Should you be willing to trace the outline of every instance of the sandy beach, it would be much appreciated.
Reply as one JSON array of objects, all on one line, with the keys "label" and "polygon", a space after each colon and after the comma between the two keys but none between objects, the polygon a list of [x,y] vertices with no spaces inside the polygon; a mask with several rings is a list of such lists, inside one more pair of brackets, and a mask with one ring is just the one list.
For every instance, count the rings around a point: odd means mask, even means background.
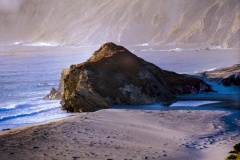
[{"label": "sandy beach", "polygon": [[[189,108],[179,109],[176,107],[169,110],[144,110],[122,109],[112,109],[102,110],[91,113],[81,113],[71,117],[46,122],[39,124],[34,124],[30,126],[17,128],[5,131],[0,131],[0,160],[11,159],[11,160],[18,159],[61,159],[65,160],[72,159],[100,159],[112,159],[116,160],[131,159],[140,160],[138,159],[181,160],[189,159],[200,160],[222,160],[227,157],[233,146],[240,141],[239,126],[239,118],[232,117],[236,111],[239,116],[239,111],[226,110],[222,109],[224,107],[230,109],[239,109],[239,95],[220,95],[213,93],[208,94],[190,95],[179,96],[177,100],[184,101],[190,100],[203,101],[217,101],[217,103],[205,104],[198,109],[195,107],[191,109]],[[191,62],[195,64],[200,57],[200,52],[207,57],[209,62],[207,68],[226,65],[222,59],[229,58],[228,63],[235,63],[239,60],[236,58],[239,54],[235,51],[229,56],[224,54],[225,50],[219,50],[207,51],[203,50],[189,58],[190,52],[183,52],[185,59],[174,65],[175,59],[171,58],[179,53],[166,51],[166,54],[158,54],[168,58],[155,58],[158,52],[152,52],[139,54],[139,56],[145,59],[150,54],[148,59],[165,69],[170,69],[173,65],[181,73],[184,69],[188,72],[193,72],[195,68],[188,71],[185,69],[194,66],[190,63],[184,67],[189,59],[193,59]],[[199,63],[200,70],[205,70],[204,55]],[[72,53],[78,52],[73,47]],[[216,54],[221,58],[215,60]],[[80,56],[87,59],[88,53],[84,56]],[[208,109],[208,107],[217,107],[214,109]],[[47,116],[44,111],[42,116]],[[53,53],[57,51],[53,49]],[[25,52],[20,53],[25,55]],[[212,56],[209,57],[210,52]]]},{"label": "sandy beach", "polygon": [[0,160],[143,160],[225,160],[235,144],[240,143],[240,88],[239,79],[240,49],[239,0],[110,0],[53,0],[49,1],[37,0],[0,0],[0,143]]},{"label": "sandy beach", "polygon": [[[81,113],[71,117],[26,127],[18,128],[7,131],[2,131],[0,138],[0,159],[94,159],[112,159],[116,160],[129,159],[161,159],[168,160],[181,159],[209,160],[216,159],[220,160],[226,157],[234,144],[239,142],[240,133],[237,129],[232,129],[228,122],[230,117],[233,112],[224,110],[183,110],[179,109],[175,110],[137,110],[115,109],[108,109],[90,113]],[[230,123],[240,123],[236,121]]]}]

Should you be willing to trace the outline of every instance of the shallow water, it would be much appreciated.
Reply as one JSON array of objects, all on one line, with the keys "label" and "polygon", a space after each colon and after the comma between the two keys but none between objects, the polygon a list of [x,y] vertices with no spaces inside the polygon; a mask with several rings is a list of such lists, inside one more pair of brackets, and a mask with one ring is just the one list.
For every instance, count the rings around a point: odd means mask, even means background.
[{"label": "shallow water", "polygon": [[[64,68],[68,68],[71,64],[75,64],[83,62],[87,60],[98,46],[88,47],[84,48],[78,47],[67,48],[59,47],[51,47],[9,46],[0,47],[0,89],[1,87],[0,96],[0,129],[17,127],[18,126],[34,123],[62,117],[69,116],[65,111],[62,111],[59,102],[61,101],[51,101],[43,100],[43,98],[50,90],[53,87],[57,88],[60,77],[61,70]],[[239,62],[237,58],[239,56],[238,51],[229,51],[230,58],[226,59],[226,50],[220,50],[217,52],[207,52],[193,51],[174,52],[170,51],[157,51],[153,52],[139,51],[134,51],[134,53],[164,69],[172,70],[178,72],[184,72],[193,73],[197,70],[202,70],[222,66]],[[161,109],[161,106],[157,105],[148,106],[149,107]],[[192,106],[193,104],[189,102],[186,106]],[[207,58],[206,62],[202,61]],[[146,106],[142,106],[143,110]]]}]

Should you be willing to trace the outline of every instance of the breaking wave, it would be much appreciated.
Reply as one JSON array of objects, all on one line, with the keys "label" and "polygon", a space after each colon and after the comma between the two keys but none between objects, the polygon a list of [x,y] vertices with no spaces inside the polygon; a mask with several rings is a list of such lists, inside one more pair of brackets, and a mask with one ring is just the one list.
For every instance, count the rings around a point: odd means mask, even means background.
[{"label": "breaking wave", "polygon": [[55,101],[51,102],[42,100],[38,101],[34,101],[30,103],[29,103],[11,104],[11,105],[1,108],[0,109],[0,121],[4,121],[9,119],[22,117],[27,116],[32,116],[39,113],[44,112],[46,112],[50,110],[55,108],[59,108],[60,106],[59,101]]}]

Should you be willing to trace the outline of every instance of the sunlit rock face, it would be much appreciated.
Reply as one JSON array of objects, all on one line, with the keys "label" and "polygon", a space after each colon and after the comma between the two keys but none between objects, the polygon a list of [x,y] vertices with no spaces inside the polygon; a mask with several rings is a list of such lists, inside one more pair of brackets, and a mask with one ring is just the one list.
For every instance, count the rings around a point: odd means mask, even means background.
[{"label": "sunlit rock face", "polygon": [[153,44],[184,43],[204,43],[217,46],[228,47],[239,47],[240,27],[239,21],[240,15],[240,7],[239,0],[148,0],[133,0],[129,1],[123,0],[53,0],[14,0],[10,1],[4,0],[0,2],[0,42],[10,43],[21,42],[21,44],[28,43],[54,45],[99,45],[104,43],[110,41],[123,45],[130,44],[138,44],[149,43]]},{"label": "sunlit rock face", "polygon": [[51,89],[49,94],[44,97],[45,100],[61,100],[62,98],[64,86],[64,79],[69,72],[69,70],[70,69],[66,68],[62,70],[61,75],[59,82],[59,84],[57,90],[54,88]]},{"label": "sunlit rock face", "polygon": [[235,65],[228,67],[211,71],[202,72],[197,74],[197,75],[202,77],[203,78],[208,80],[209,81],[215,82],[219,84],[223,84],[225,86],[232,86],[230,85],[240,86],[240,64],[235,64]]},{"label": "sunlit rock face", "polygon": [[168,105],[175,101],[174,95],[178,94],[202,92],[210,90],[210,87],[201,80],[185,75],[180,75],[176,73],[163,70],[151,63],[147,62],[133,54],[123,47],[112,43],[106,43],[100,47],[100,49],[96,51],[88,61],[77,65],[72,65],[68,74],[64,80],[64,87],[62,103],[63,109],[72,112],[94,111],[99,109],[108,108],[112,105],[117,105],[121,104],[128,105],[132,105],[149,104],[158,102],[164,105]]},{"label": "sunlit rock face", "polygon": [[58,92],[55,88],[51,87],[53,88],[51,89],[49,94],[43,98],[46,100],[58,100],[62,99],[62,93]]}]

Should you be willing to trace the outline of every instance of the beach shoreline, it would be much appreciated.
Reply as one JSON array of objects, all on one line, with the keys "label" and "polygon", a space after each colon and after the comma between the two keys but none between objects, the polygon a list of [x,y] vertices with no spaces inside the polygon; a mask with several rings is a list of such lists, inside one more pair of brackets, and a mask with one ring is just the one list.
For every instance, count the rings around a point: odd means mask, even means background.
[{"label": "beach shoreline", "polygon": [[218,108],[222,108],[228,110],[240,110],[240,95],[238,94],[227,94],[209,93],[203,93],[201,94],[197,94],[179,95],[177,97],[177,101],[186,101],[193,100],[200,101],[216,101],[216,103],[207,104],[205,105],[201,105],[201,107],[207,107]]},{"label": "beach shoreline", "polygon": [[[141,110],[119,109],[107,109],[89,113],[82,113],[69,117],[62,118],[12,129],[7,131],[0,131],[0,150],[1,152],[0,159],[70,159],[163,159],[190,159],[195,156],[195,159],[224,159],[228,154],[234,144],[240,141],[239,131],[236,129],[230,131],[231,126],[225,122],[224,118],[231,118],[232,110],[201,110],[201,108],[192,110],[191,109],[157,110]],[[236,123],[239,125],[239,119]]]}]

